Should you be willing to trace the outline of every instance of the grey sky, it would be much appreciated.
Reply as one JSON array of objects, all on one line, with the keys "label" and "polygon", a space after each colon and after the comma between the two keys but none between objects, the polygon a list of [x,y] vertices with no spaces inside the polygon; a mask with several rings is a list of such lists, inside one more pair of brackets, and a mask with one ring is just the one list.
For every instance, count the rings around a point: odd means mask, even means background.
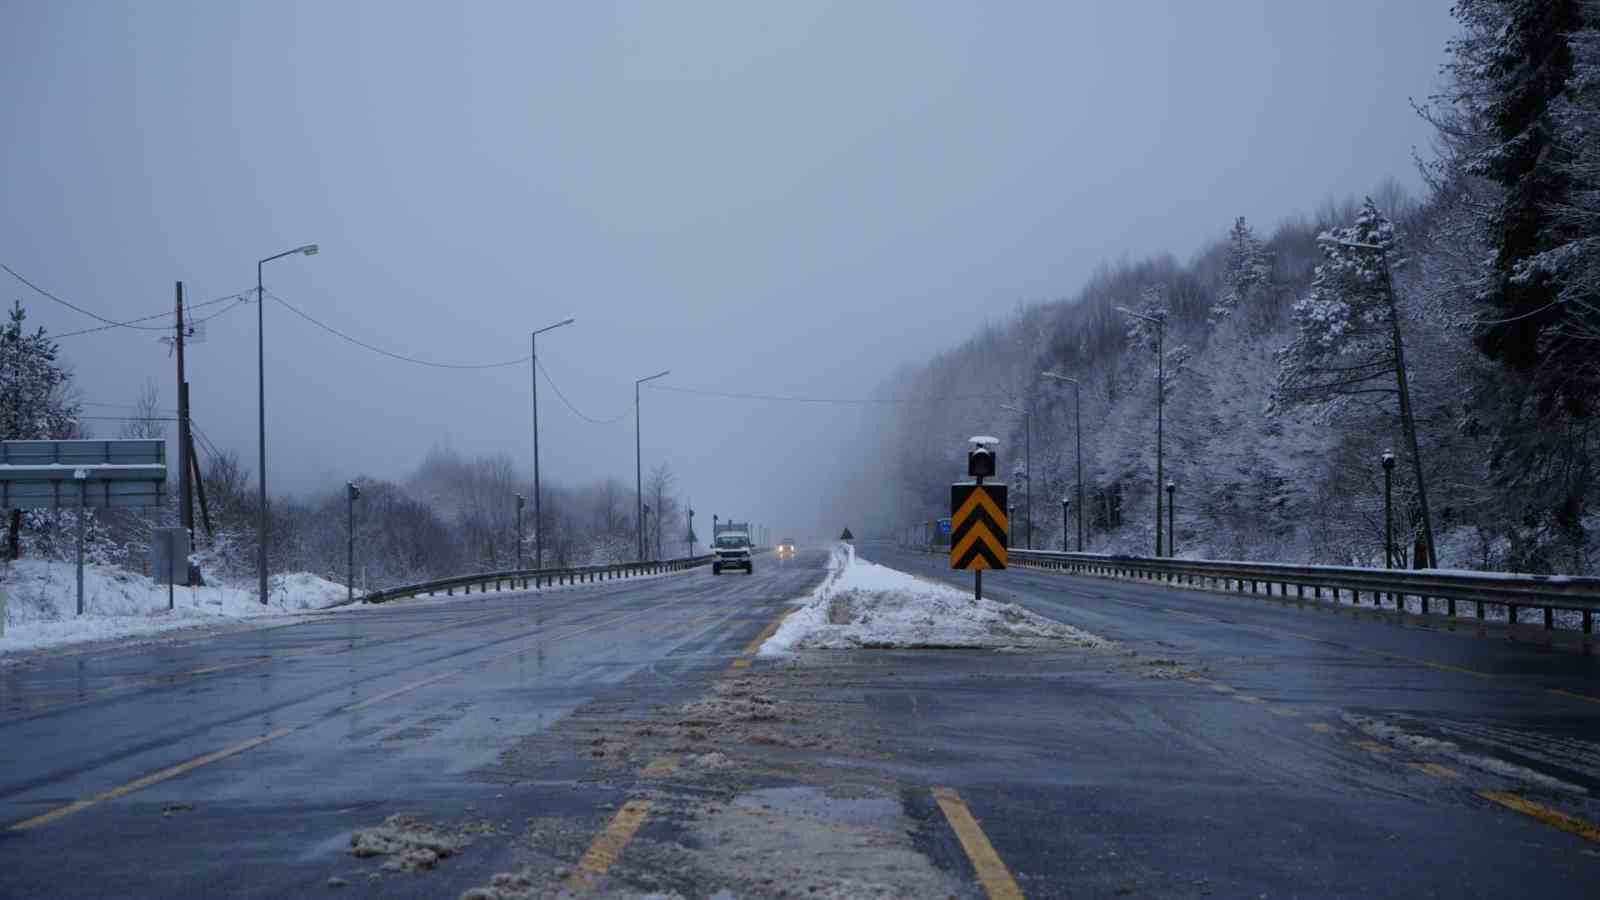
[{"label": "grey sky", "polygon": [[[384,347],[439,361],[495,361],[525,354],[528,331],[571,314],[580,320],[540,344],[553,379],[586,414],[611,418],[629,411],[632,379],[670,367],[669,386],[835,398],[861,395],[895,365],[963,340],[984,316],[1000,318],[1018,303],[1070,295],[1099,262],[1165,250],[1187,256],[1242,214],[1263,226],[1394,177],[1415,184],[1411,151],[1429,138],[1407,103],[1431,92],[1452,26],[1444,0],[1222,2],[469,4],[12,2],[0,14],[7,43],[2,94],[14,128],[4,147],[5,204],[0,259],[49,289],[114,318],[168,309],[177,278],[193,302],[253,287],[255,259],[310,241],[323,253],[269,264],[268,288],[328,323]],[[444,437],[463,453],[506,451],[529,460],[528,367],[452,373],[392,362],[321,334],[271,302],[266,311],[271,468],[276,489],[305,490],[361,473],[397,477]],[[747,514],[783,529],[822,525],[817,464],[866,413],[851,407],[749,402],[647,390],[645,463],[671,462],[700,513]],[[209,437],[254,464],[255,310],[246,306],[216,319],[190,358],[196,421]],[[114,330],[62,341],[87,401],[122,404],[151,376],[173,404],[170,361],[152,333]],[[544,461],[552,481],[633,476],[633,424],[588,425],[542,391]],[[60,333],[96,324],[10,285],[37,321]]]}]

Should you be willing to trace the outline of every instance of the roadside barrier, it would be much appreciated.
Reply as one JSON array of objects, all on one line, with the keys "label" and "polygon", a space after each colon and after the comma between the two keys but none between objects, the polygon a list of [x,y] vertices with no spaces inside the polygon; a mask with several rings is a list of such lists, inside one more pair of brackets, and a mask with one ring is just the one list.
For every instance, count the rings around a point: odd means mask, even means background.
[{"label": "roadside barrier", "polygon": [[439,579],[375,591],[339,605],[351,602],[381,603],[397,599],[422,595],[433,596],[441,592],[451,597],[458,589],[470,596],[475,586],[479,593],[507,590],[536,590],[540,588],[590,583],[685,570],[708,564],[713,557],[709,555],[666,560],[623,563],[608,565],[504,571],[472,574]]},{"label": "roadside barrier", "polygon": [[[1595,613],[1600,610],[1600,578],[1595,577],[1430,569],[1375,569],[1362,567],[1148,557],[1111,554],[1012,549],[1008,550],[1010,565],[1082,575],[1260,596],[1297,602],[1363,605],[1404,615],[1413,614],[1408,608],[1413,602],[1422,614],[1486,622],[1490,612],[1505,612],[1505,622],[1523,628],[1535,623],[1522,622],[1521,611],[1532,608],[1542,611],[1542,626],[1545,631],[1580,632],[1586,649],[1593,643]],[[922,552],[946,552],[940,547],[903,545]]]},{"label": "roadside barrier", "polygon": [[[1415,600],[1422,614],[1458,617],[1460,603],[1471,604],[1471,618],[1484,621],[1488,610],[1505,610],[1507,623],[1520,624],[1519,611],[1528,607],[1541,610],[1544,630],[1580,630],[1587,640],[1593,633],[1595,612],[1600,610],[1600,578],[1590,577],[1429,569],[1414,570],[1170,558],[1011,549],[1011,565],[1080,574],[1299,600],[1361,603],[1364,594],[1371,606],[1406,614],[1408,601]],[[1571,612],[1570,625],[1558,626],[1555,611]]]}]

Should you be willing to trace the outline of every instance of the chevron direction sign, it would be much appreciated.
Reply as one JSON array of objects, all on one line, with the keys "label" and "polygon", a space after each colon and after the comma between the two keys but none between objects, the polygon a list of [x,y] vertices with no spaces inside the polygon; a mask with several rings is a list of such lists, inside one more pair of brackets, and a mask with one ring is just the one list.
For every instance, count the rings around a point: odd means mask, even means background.
[{"label": "chevron direction sign", "polygon": [[952,503],[950,564],[952,569],[972,571],[1007,568],[1007,486],[998,484],[957,483],[952,485],[951,493]]}]

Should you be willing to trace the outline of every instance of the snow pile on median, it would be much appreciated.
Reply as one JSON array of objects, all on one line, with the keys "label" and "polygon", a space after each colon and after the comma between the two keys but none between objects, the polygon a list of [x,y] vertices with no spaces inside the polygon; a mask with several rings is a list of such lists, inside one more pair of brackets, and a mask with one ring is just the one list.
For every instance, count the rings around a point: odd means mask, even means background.
[{"label": "snow pile on median", "polygon": [[261,604],[256,590],[218,585],[172,588],[174,609],[168,611],[168,588],[143,575],[112,566],[84,565],[84,616],[76,615],[76,571],[73,564],[23,559],[0,570],[0,590],[5,596],[5,629],[0,638],[0,653],[114,638],[145,635],[266,616],[282,616],[325,608],[346,599],[346,587],[306,572],[271,577],[269,603]]},{"label": "snow pile on median", "polygon": [[997,602],[988,598],[976,602],[968,592],[855,558],[852,547],[841,545],[834,549],[827,577],[762,646],[759,655],[772,656],[799,649],[914,648],[1042,649],[1066,646],[1101,649],[1115,647],[1114,642],[1041,616],[1012,603]]}]

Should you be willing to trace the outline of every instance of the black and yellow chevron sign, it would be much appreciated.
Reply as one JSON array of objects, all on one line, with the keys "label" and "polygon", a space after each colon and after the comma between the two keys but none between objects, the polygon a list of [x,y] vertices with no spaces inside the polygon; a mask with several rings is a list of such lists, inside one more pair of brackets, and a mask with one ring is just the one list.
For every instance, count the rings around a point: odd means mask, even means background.
[{"label": "black and yellow chevron sign", "polygon": [[1005,485],[967,484],[952,484],[951,567],[956,570],[980,571],[987,569],[1005,569],[1007,565],[1007,544],[1008,518],[1006,513],[1007,489]]}]

